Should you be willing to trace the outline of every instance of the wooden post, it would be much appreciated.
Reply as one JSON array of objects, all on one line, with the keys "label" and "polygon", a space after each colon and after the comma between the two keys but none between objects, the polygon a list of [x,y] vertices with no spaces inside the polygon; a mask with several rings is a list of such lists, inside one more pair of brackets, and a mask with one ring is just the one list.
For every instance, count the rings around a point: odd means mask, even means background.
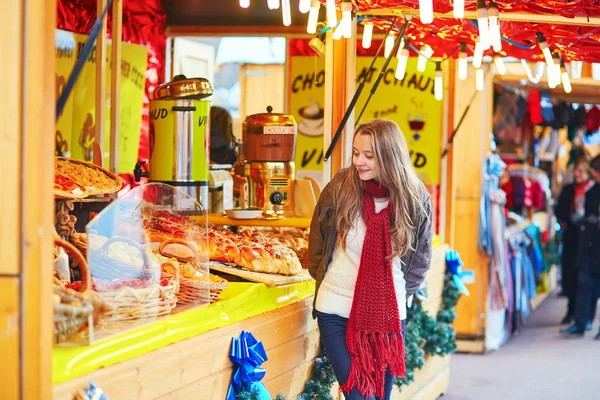
[{"label": "wooden post", "polygon": [[[447,195],[453,186],[452,172],[453,162],[453,153],[451,148],[446,157],[442,160],[441,167],[440,204],[438,205],[440,212],[440,227],[439,231],[444,243],[452,243],[452,233],[451,226],[448,222],[453,211],[454,200],[453,196]],[[444,133],[440,151],[442,152],[451,138],[455,127],[455,107],[456,85],[456,63],[454,59],[450,59],[448,63],[448,68],[445,75],[445,80],[448,84],[445,99],[444,115],[446,115],[444,122]]]},{"label": "wooden post", "polygon": [[[484,255],[478,251],[479,219],[483,166],[489,144],[489,134],[492,130],[493,84],[492,72],[487,71],[485,90],[477,94],[454,141],[449,154],[452,161],[448,179],[450,183],[446,194],[451,205],[447,217],[447,242],[459,252],[464,263],[463,270],[474,272],[474,283],[466,285],[471,293],[470,297],[462,296],[457,307],[457,318],[454,325],[458,336],[483,338],[485,327],[485,312],[487,295],[488,275],[487,261]],[[453,126],[457,124],[475,90],[475,70],[470,66],[468,80],[455,82],[457,88],[455,97]],[[489,64],[484,66],[486,70],[490,68]]]},{"label": "wooden post", "polygon": [[[327,107],[331,109],[331,134],[334,134],[341,122],[355,91],[356,65],[356,23],[353,28],[354,32],[351,39],[327,40],[327,46],[333,47],[333,60],[331,64],[326,63],[326,68],[331,66],[332,70],[331,79],[332,94],[330,103],[326,102]],[[342,168],[343,168],[351,153],[351,144],[354,127],[354,112],[352,112],[340,139],[332,153],[330,161],[331,178]]]},{"label": "wooden post", "polygon": [[53,199],[52,195],[54,163],[51,149],[54,149],[55,80],[47,78],[54,75],[54,42],[56,3],[49,0],[18,0],[5,3],[0,18],[4,35],[3,50],[4,59],[0,66],[0,72],[4,78],[0,83],[1,90],[12,95],[5,99],[0,110],[0,120],[4,128],[0,143],[0,173],[4,197],[0,196],[0,252],[3,258],[0,269],[0,350],[2,357],[0,364],[0,399],[47,399],[51,391],[52,310],[51,304]]},{"label": "wooden post", "polygon": [[110,110],[111,114],[110,121],[110,160],[109,164],[110,171],[117,175],[119,174],[118,168],[119,164],[119,149],[120,127],[120,113],[121,51],[122,29],[122,0],[113,0],[112,25],[112,46],[111,69],[111,106]]},{"label": "wooden post", "polygon": [[[95,134],[94,159],[95,164],[102,166],[103,161],[101,156],[104,150],[104,138],[105,126],[106,106],[105,102],[106,98],[106,51],[107,21],[105,17],[102,24],[102,27],[96,41],[96,63],[95,120]],[[97,0],[97,15],[100,16],[105,8],[107,0]],[[97,154],[99,150],[100,154]]]}]

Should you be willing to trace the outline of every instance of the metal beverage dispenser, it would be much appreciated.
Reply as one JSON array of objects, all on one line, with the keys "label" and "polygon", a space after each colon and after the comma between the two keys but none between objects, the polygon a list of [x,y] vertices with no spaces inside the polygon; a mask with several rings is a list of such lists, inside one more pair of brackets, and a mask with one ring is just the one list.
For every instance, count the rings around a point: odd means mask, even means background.
[{"label": "metal beverage dispenser", "polygon": [[[155,90],[153,98],[149,103],[150,122],[149,133],[149,164],[147,176],[150,182],[160,182],[179,188],[208,209],[209,161],[209,121],[211,102],[205,99],[212,95],[213,91],[210,83],[204,78],[187,79],[184,75],[177,75],[173,81],[161,85]],[[134,172],[138,181],[145,173],[141,172],[140,163],[138,163]]]}]

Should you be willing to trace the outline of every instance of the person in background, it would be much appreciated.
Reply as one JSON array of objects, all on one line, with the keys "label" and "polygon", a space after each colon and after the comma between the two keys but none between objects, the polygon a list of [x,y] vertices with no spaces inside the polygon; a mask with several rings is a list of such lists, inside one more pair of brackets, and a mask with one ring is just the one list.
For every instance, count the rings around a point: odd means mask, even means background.
[{"label": "person in background", "polygon": [[577,290],[577,282],[578,272],[576,266],[576,257],[578,249],[580,228],[579,223],[584,216],[586,199],[587,192],[594,186],[594,182],[591,178],[591,172],[589,163],[585,157],[580,157],[575,161],[573,171],[573,182],[564,186],[560,193],[555,210],[555,214],[562,230],[561,279],[562,293],[568,298],[567,312],[561,324],[569,324],[573,323],[575,315]]},{"label": "person in background", "polygon": [[[592,321],[594,317],[600,284],[600,184],[595,184],[585,192],[585,200],[583,206],[583,216],[581,216],[581,210],[577,208],[572,218],[579,227],[577,251],[575,255],[576,264],[575,266],[578,272],[575,306],[574,324],[561,332],[569,336],[583,336],[586,330],[590,330]],[[600,155],[591,161],[592,173],[595,179],[600,179]],[[596,337],[600,340],[600,334]]]},{"label": "person in background", "polygon": [[232,130],[232,118],[230,113],[222,107],[212,106],[210,114],[210,162],[218,164],[234,164],[236,161],[236,140]]},{"label": "person in background", "polygon": [[352,166],[338,172],[330,183],[324,188],[314,212],[309,235],[308,258],[309,273],[316,279],[315,310],[321,337],[321,342],[347,400],[372,399],[390,399],[394,376],[402,376],[406,373],[404,355],[404,323],[407,311],[406,300],[420,287],[430,266],[432,246],[432,221],[430,196],[414,171],[404,136],[397,124],[392,121],[378,119],[358,127],[354,133]]},{"label": "person in background", "polygon": [[[593,178],[596,182],[596,186],[600,185],[600,155],[593,158],[590,164]],[[593,309],[591,316],[592,323],[595,316],[597,303],[597,302],[600,297],[600,285],[597,281],[596,290],[592,295]],[[595,337],[595,340],[600,340],[600,328]],[[600,222],[599,227],[600,229]]]}]

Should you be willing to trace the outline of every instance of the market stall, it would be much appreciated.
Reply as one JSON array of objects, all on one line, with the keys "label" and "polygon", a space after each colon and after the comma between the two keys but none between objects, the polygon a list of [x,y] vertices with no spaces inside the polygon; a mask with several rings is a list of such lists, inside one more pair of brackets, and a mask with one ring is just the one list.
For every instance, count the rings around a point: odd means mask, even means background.
[{"label": "market stall", "polygon": [[[40,387],[38,399],[53,391],[55,398],[68,398],[92,382],[113,398],[185,398],[193,394],[208,398],[224,398],[239,367],[229,355],[231,340],[247,330],[263,346],[269,361],[255,363],[267,372],[261,381],[273,398],[279,392],[290,398],[309,391],[311,379],[322,365],[315,322],[310,315],[314,283],[302,271],[307,222],[311,213],[292,205],[298,187],[294,167],[296,125],[293,116],[279,113],[274,124],[272,111],[249,117],[243,127],[246,163],[233,174],[246,179],[247,207],[258,208],[265,217],[255,224],[232,215],[207,215],[209,177],[206,104],[207,86],[205,81],[181,79],[161,87],[146,81],[146,95],[157,101],[150,106],[146,123],[154,123],[148,154],[149,172],[140,168],[138,176],[147,175],[154,182],[117,197],[122,182],[117,178],[119,149],[119,100],[111,102],[111,136],[107,145],[102,146],[105,116],[105,62],[97,63],[95,120],[94,163],[51,157],[29,142],[21,143],[25,159],[36,158],[33,165],[14,160],[9,166],[23,172],[32,168],[37,173],[31,182],[10,181],[8,188],[27,196],[27,207],[39,211],[27,225],[14,221],[36,248],[49,250],[53,241],[51,217],[58,214],[56,247],[65,249],[77,266],[54,283],[55,297],[50,294],[51,277],[41,273],[49,270],[53,260],[23,252],[23,259],[8,265],[28,265],[22,272],[18,267],[7,271],[13,279],[7,285],[13,309],[1,317],[8,322],[14,310],[25,314],[29,323],[38,315],[42,351],[34,365],[53,366],[53,390],[47,373],[26,372],[10,389],[10,395]],[[465,283],[473,294],[459,306],[458,333],[481,337],[481,303],[487,301],[488,261],[474,246],[479,234],[478,219],[482,188],[481,165],[490,142],[486,135],[457,135],[459,126],[482,126],[481,132],[490,132],[493,77],[479,68],[467,70],[478,79],[462,82],[463,61],[454,62],[455,54],[467,63],[463,43],[476,46],[477,29],[467,20],[436,19],[434,25],[427,24],[423,8],[420,20],[406,16],[414,14],[415,4],[358,2],[358,10],[347,9],[350,2],[343,2],[344,18],[350,11],[349,33],[321,27],[318,38],[326,37],[323,89],[323,152],[340,138],[339,145],[328,150],[322,170],[323,184],[347,161],[354,118],[351,106],[356,88],[361,91],[371,72],[356,80],[357,66],[372,71],[357,61],[356,28],[351,16],[360,16],[362,26],[378,26],[385,35],[378,53],[388,46],[387,57],[380,59],[380,78],[399,86],[404,80],[398,71],[412,50],[411,72],[407,86],[424,93],[425,101],[413,96],[416,111],[430,110],[429,122],[415,112],[406,122],[416,149],[425,125],[437,124],[443,146],[424,146],[438,159],[427,183],[432,192],[441,193],[437,216],[441,236],[436,245],[426,290],[409,323],[412,373],[403,381],[403,398],[435,398],[448,388],[449,356],[454,346],[453,322],[457,280],[447,270],[447,242],[460,251],[473,280]],[[117,39],[112,50],[112,83],[117,86],[123,67]],[[156,125],[172,111],[181,113],[186,128],[170,125],[171,132]],[[50,299],[54,299],[55,342],[62,342],[50,353]],[[86,227],[77,229],[71,208],[83,210],[88,202]],[[196,90],[192,99],[170,91],[186,81]],[[33,295],[15,290],[16,285],[34,280],[41,287]],[[397,114],[393,107],[373,111],[361,104],[366,117]],[[52,137],[53,130],[35,126],[26,131],[40,130],[26,140]],[[53,214],[50,181],[54,162],[56,206]],[[396,80],[390,78],[389,61],[398,54]],[[9,254],[20,254],[17,242],[2,242]],[[97,60],[105,60],[104,32],[96,53]],[[115,2],[113,30],[119,33],[119,2]],[[303,186],[314,204],[318,191],[309,183]],[[31,356],[34,332],[27,332],[25,346]],[[518,29],[505,11],[503,29]],[[423,153],[414,151],[416,167],[422,168]],[[18,309],[19,297],[29,299],[25,310]],[[439,32],[446,29],[456,34],[450,41]],[[173,137],[194,138],[175,146]],[[439,3],[435,11],[446,13],[450,6]],[[107,164],[98,154],[109,147]],[[277,138],[276,143],[266,141],[262,132]],[[17,335],[10,336],[15,349],[20,343]],[[239,226],[235,233],[218,225]],[[516,45],[512,56],[525,54]],[[57,248],[56,263],[65,258]],[[434,42],[427,43],[428,33],[433,33]],[[252,225],[263,225],[264,230],[250,229]],[[463,114],[469,108],[484,111]],[[179,27],[179,32],[199,32]],[[87,260],[76,254],[87,251]],[[364,57],[378,56],[365,50]],[[45,33],[52,32],[46,20]],[[99,15],[105,5],[99,1]],[[10,149],[18,155],[17,144]],[[312,8],[323,8],[315,1]]]}]

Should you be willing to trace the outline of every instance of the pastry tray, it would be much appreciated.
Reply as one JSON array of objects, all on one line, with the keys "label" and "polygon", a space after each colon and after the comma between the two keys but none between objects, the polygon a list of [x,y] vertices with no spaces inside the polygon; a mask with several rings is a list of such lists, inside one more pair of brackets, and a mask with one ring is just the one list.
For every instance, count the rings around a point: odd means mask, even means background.
[{"label": "pastry tray", "polygon": [[268,286],[281,286],[293,283],[307,281],[312,279],[308,272],[308,270],[304,269],[299,274],[292,276],[287,276],[275,274],[256,272],[247,270],[228,264],[213,261],[209,261],[209,266],[212,270],[236,276],[252,282],[263,283]]}]

